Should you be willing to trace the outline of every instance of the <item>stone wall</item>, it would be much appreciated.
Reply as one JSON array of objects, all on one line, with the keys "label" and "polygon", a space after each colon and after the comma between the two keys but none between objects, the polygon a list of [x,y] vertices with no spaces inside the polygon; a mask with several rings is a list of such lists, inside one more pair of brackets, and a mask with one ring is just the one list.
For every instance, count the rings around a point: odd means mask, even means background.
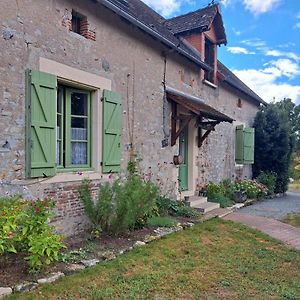
[{"label": "stone wall", "polygon": [[[81,204],[78,198],[77,189],[81,180],[63,182],[51,182],[51,179],[35,180],[25,180],[25,69],[39,69],[39,59],[43,57],[111,80],[113,90],[122,94],[123,127],[122,138],[122,169],[125,173],[132,141],[135,153],[140,162],[141,169],[160,185],[163,193],[176,197],[178,169],[172,163],[174,155],[178,153],[178,146],[162,148],[162,141],[169,135],[170,119],[169,104],[164,103],[164,95],[163,82],[165,77],[167,85],[199,97],[207,103],[235,119],[239,123],[250,125],[257,110],[257,106],[243,96],[231,91],[228,87],[220,85],[217,90],[205,85],[201,81],[199,67],[177,54],[167,54],[167,63],[165,67],[163,53],[169,53],[163,45],[103,7],[91,1],[61,0],[29,0],[17,1],[3,0],[2,6],[6,8],[0,12],[1,27],[0,46],[0,195],[19,193],[28,198],[51,196],[57,203],[57,214],[54,220],[59,229],[69,234],[85,222]],[[201,149],[195,155],[198,177],[193,179],[197,185],[211,180],[218,181],[224,178],[233,178],[236,174],[234,159],[234,125],[221,124],[217,128],[216,132],[210,135]],[[94,34],[90,39],[69,30],[72,8],[87,17],[88,27]],[[241,167],[242,176],[251,176],[251,167]],[[94,196],[98,195],[96,185],[103,181],[100,177],[94,183]],[[236,105],[238,98],[242,99],[243,107],[239,109]],[[132,127],[133,141],[129,138],[129,127]]]}]

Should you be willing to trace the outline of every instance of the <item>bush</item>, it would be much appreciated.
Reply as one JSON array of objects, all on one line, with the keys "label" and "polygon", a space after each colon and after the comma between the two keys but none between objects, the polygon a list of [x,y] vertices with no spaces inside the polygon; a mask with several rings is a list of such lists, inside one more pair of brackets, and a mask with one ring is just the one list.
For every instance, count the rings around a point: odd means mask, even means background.
[{"label": "bush", "polygon": [[227,179],[218,184],[216,183],[209,183],[206,188],[208,200],[212,202],[219,203],[222,208],[224,208],[232,205],[234,201],[234,195],[235,191],[234,186],[229,179]]},{"label": "bush", "polygon": [[182,202],[172,200],[166,197],[159,197],[156,202],[159,210],[159,214],[164,215],[169,215],[177,217],[179,217],[196,218],[200,216],[200,214],[197,210],[187,206]]},{"label": "bush", "polygon": [[285,110],[278,104],[271,103],[267,106],[262,108],[257,114],[254,122],[255,132],[255,163],[253,167],[254,177],[257,177],[263,171],[274,171],[277,175],[275,189],[275,193],[283,193],[287,191],[289,179],[289,168],[293,146],[293,138],[291,134],[291,124]]},{"label": "bush", "polygon": [[167,216],[155,216],[153,217],[149,218],[147,222],[149,226],[156,227],[173,227],[177,225],[177,221],[171,217]]},{"label": "bush", "polygon": [[60,249],[64,247],[61,236],[56,234],[53,227],[47,224],[47,222],[52,215],[51,211],[54,207],[54,203],[48,199],[33,201],[23,201],[20,197],[3,198],[0,199],[0,255],[6,253],[13,253],[24,252],[29,255],[25,258],[28,261],[30,269],[33,271],[39,270],[44,265],[50,264],[53,261],[58,260],[58,256]]},{"label": "bush", "polygon": [[233,205],[234,202],[230,199],[224,195],[220,194],[216,194],[214,197],[214,198],[208,200],[215,203],[219,203],[221,208],[225,208]]},{"label": "bush", "polygon": [[99,196],[95,204],[91,198],[91,194],[88,180],[84,181],[79,191],[84,205],[85,211],[91,222],[95,230],[95,227],[98,231],[103,230],[111,234],[118,234],[135,228],[142,227],[146,224],[147,219],[156,213],[157,209],[155,199],[158,197],[159,191],[158,187],[150,181],[144,180],[137,175],[130,175],[125,181],[115,180],[112,184],[106,183],[100,186]]},{"label": "bush", "polygon": [[252,199],[261,198],[267,195],[268,194],[268,190],[266,186],[253,180],[243,180],[243,181],[236,183],[235,186],[236,191],[242,191],[246,192],[247,196],[248,199]]},{"label": "bush", "polygon": [[266,186],[268,190],[268,194],[270,195],[274,194],[275,189],[277,180],[277,175],[275,172],[269,171],[271,172],[265,171],[267,172],[261,172],[257,178],[256,179],[257,182],[262,184]]}]

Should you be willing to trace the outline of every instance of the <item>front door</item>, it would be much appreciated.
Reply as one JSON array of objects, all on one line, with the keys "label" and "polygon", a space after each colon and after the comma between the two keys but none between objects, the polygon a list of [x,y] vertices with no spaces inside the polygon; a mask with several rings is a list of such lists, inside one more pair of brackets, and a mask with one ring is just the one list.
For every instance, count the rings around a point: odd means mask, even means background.
[{"label": "front door", "polygon": [[179,186],[181,191],[185,191],[188,190],[188,127],[186,127],[186,129],[180,134],[179,141],[179,155],[181,155],[183,159],[183,163],[179,166]]}]

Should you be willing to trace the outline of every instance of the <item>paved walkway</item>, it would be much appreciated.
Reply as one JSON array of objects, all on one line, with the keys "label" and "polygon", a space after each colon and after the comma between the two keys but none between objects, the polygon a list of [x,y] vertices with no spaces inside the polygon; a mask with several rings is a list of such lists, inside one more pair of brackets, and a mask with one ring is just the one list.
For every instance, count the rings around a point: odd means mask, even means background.
[{"label": "paved walkway", "polygon": [[241,209],[239,212],[246,213],[252,215],[267,217],[279,220],[283,219],[287,214],[291,213],[300,212],[300,193],[288,192],[285,196],[278,198],[265,200],[254,204],[250,206]]},{"label": "paved walkway", "polygon": [[287,224],[281,222],[274,219],[258,216],[248,214],[239,212],[235,212],[224,217],[224,219],[241,223],[247,225],[252,228],[257,229],[265,233],[278,240],[279,240],[292,247],[300,250],[300,228],[296,228]]}]

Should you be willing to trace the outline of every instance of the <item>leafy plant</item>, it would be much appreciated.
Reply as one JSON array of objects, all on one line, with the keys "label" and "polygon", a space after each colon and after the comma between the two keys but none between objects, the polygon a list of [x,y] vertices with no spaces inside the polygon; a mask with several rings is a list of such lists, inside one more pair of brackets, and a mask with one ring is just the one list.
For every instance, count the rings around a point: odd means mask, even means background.
[{"label": "leafy plant", "polygon": [[25,258],[28,261],[30,269],[33,271],[39,270],[43,265],[48,264],[55,260],[57,260],[60,249],[64,247],[61,236],[54,233],[54,228],[47,223],[49,219],[52,215],[51,211],[55,204],[49,199],[33,201],[24,201],[18,196],[0,199],[0,254],[12,252],[15,253],[24,252],[30,255]]},{"label": "leafy plant", "polygon": [[147,222],[149,226],[156,227],[172,227],[176,226],[177,222],[174,218],[167,216],[155,216],[151,218],[147,220]]},{"label": "leafy plant", "polygon": [[275,188],[276,187],[277,175],[275,172],[269,171],[264,171],[263,173],[262,171],[256,179],[257,182],[262,184],[266,186],[268,190],[268,194],[270,195],[274,194]]},{"label": "leafy plant", "polygon": [[132,174],[122,182],[119,178],[112,183],[106,183],[100,186],[99,196],[95,204],[92,200],[88,181],[84,181],[80,189],[80,193],[86,213],[90,220],[94,228],[96,227],[106,231],[112,234],[116,234],[139,227],[143,227],[146,223],[147,219],[157,212],[157,209],[155,199],[158,197],[159,191],[158,187],[150,181],[142,179],[139,175]]},{"label": "leafy plant", "polygon": [[233,205],[234,202],[230,199],[224,195],[220,194],[216,194],[214,197],[214,198],[209,199],[210,201],[215,203],[219,203],[221,208],[225,208]]},{"label": "leafy plant", "polygon": [[212,202],[219,203],[222,208],[224,208],[232,205],[234,201],[233,202],[235,195],[235,190],[234,186],[231,182],[230,180],[225,180],[220,183],[209,183],[206,188],[208,200]]},{"label": "leafy plant", "polygon": [[192,218],[196,217],[196,218],[200,216],[200,213],[196,210],[192,208],[187,206],[182,202],[177,201],[170,199],[166,197],[158,197],[156,202],[159,210],[159,214],[164,215],[169,215],[173,216],[182,217]]},{"label": "leafy plant", "polygon": [[248,199],[262,198],[268,194],[268,188],[264,185],[254,180],[244,180],[235,184],[236,191],[245,191]]}]

